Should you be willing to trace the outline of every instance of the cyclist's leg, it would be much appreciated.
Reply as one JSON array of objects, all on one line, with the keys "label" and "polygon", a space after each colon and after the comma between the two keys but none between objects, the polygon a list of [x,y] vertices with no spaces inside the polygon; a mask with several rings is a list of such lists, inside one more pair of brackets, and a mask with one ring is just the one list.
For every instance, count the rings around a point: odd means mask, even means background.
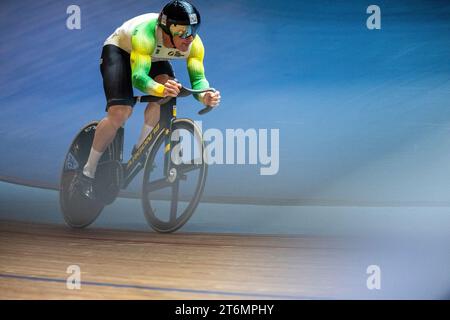
[{"label": "cyclist's leg", "polygon": [[[135,148],[139,147],[158,122],[160,118],[160,105],[152,102],[153,103],[148,103],[144,113],[144,122],[138,142]],[[153,62],[149,75],[158,83],[165,84],[169,79],[173,79],[175,78],[172,66],[170,64],[168,61]]]},{"label": "cyclist's leg", "polygon": [[[136,148],[140,146],[148,135],[151,132],[158,122],[160,118],[160,105],[154,102],[150,102],[147,106],[144,113],[144,122],[138,142],[136,145]],[[169,75],[159,75],[154,78],[155,81],[163,84],[169,79]]]},{"label": "cyclist's leg", "polygon": [[101,120],[97,126],[92,147],[99,152],[104,152],[109,145],[114,139],[116,133],[119,128],[123,126],[127,119],[131,116],[132,112],[132,107],[127,105],[113,105],[108,108],[108,113],[106,117]]},{"label": "cyclist's leg", "polygon": [[92,147],[86,164],[83,170],[84,174],[89,177],[94,178],[98,162],[102,155],[106,149],[114,139],[118,129],[119,129],[132,114],[132,107],[125,105],[115,105],[108,108],[108,115],[99,122],[96,129]]},{"label": "cyclist's leg", "polygon": [[131,71],[129,54],[123,50],[113,45],[108,45],[103,48],[102,55],[101,70],[105,94],[107,101],[107,116],[98,123],[95,134],[93,143],[88,160],[83,170],[83,174],[88,177],[94,178],[98,162],[105,150],[114,139],[117,131],[132,114],[133,98],[133,91],[131,81]]}]

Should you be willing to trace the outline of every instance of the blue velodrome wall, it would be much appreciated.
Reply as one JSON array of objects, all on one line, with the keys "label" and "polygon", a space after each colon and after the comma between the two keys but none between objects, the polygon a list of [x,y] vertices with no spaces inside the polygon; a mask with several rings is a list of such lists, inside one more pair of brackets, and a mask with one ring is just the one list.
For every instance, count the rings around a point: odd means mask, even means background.
[{"label": "blue velodrome wall", "polygon": [[[256,128],[280,128],[280,168],[277,175],[261,176],[257,165],[218,165],[211,167],[205,197],[276,199],[294,202],[303,200],[360,203],[364,202],[445,205],[450,203],[450,4],[446,1],[273,1],[197,1],[193,2],[201,9],[203,21],[200,33],[206,48],[205,65],[207,76],[213,86],[221,90],[223,99],[220,108],[204,117],[196,116],[197,105],[194,100],[180,102],[179,114],[203,121],[203,128]],[[123,21],[142,13],[159,11],[163,3],[159,1],[4,1],[0,1],[0,111],[0,176],[57,185],[63,158],[72,137],[83,124],[104,115],[104,100],[98,63],[103,41]],[[143,120],[143,106],[138,106],[126,127],[126,155],[136,139]],[[381,7],[382,29],[369,31],[366,27],[366,9],[372,3]],[[81,7],[81,30],[68,30],[66,9],[72,3]],[[187,82],[184,62],[174,62],[175,71],[182,82]]]}]

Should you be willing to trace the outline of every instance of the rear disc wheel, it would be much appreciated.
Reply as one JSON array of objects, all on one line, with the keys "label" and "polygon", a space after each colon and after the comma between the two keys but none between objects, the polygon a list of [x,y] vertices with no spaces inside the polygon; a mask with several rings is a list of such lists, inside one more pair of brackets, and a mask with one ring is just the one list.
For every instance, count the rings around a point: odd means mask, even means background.
[{"label": "rear disc wheel", "polygon": [[60,181],[60,206],[64,219],[69,226],[75,228],[83,228],[88,226],[95,221],[104,207],[103,203],[85,198],[78,193],[74,185],[76,176],[80,174],[82,169],[87,161],[95,132],[97,122],[92,122],[82,128],[73,141],[65,158]]}]

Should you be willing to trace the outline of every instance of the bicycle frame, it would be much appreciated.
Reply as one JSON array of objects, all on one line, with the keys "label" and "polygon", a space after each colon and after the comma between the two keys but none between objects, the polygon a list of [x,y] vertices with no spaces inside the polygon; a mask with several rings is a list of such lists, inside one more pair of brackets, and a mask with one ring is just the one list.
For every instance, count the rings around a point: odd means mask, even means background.
[{"label": "bicycle frame", "polygon": [[[165,134],[167,138],[164,151],[164,172],[167,178],[168,177],[170,168],[170,153],[171,147],[170,134],[172,130],[172,124],[176,117],[176,98],[169,97],[163,98],[149,95],[147,96],[142,96],[134,97],[135,103],[144,102],[157,102],[160,106],[160,119],[156,126],[149,134],[139,148],[135,151],[130,159],[124,165],[123,180],[121,188],[126,189],[133,179],[140,171],[144,167],[147,154],[161,134]],[[194,90],[181,87],[178,97],[185,97],[192,94],[197,94],[209,91],[215,92],[215,88],[211,88],[200,90]],[[211,111],[213,107],[207,106],[197,113],[201,115],[205,114]],[[122,138],[120,142],[120,156],[115,158],[122,160],[122,153],[124,140],[122,135]]]},{"label": "bicycle frame", "polygon": [[[124,189],[129,185],[134,178],[144,167],[147,154],[161,134],[163,134],[170,138],[172,123],[176,118],[176,99],[174,98],[161,105],[160,120],[146,138],[139,148],[135,151],[130,159],[126,163],[123,174],[124,179],[121,188]],[[170,152],[167,152],[171,149],[170,140],[168,139],[165,146],[164,171],[167,175],[170,169],[169,163],[170,159]],[[123,148],[123,139],[122,141],[122,150]]]}]

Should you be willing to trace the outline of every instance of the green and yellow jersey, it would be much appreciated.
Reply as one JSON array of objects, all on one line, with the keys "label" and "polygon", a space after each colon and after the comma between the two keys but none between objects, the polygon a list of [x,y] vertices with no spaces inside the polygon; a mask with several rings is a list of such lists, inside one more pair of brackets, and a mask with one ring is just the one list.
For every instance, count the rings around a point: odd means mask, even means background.
[{"label": "green and yellow jersey", "polygon": [[157,20],[158,18],[158,13],[150,13],[139,16],[127,21],[121,26],[105,41],[105,45],[109,44],[116,45],[130,54],[130,61],[132,73],[132,83],[134,87],[145,93],[157,96],[163,96],[164,86],[156,82],[148,75],[151,67],[152,62],[161,61],[166,61],[176,59],[185,59],[187,62],[187,68],[192,88],[195,89],[204,89],[209,87],[208,81],[206,80],[203,62],[204,56],[204,47],[199,34],[195,37],[188,50],[185,52],[180,51],[175,48],[168,48],[163,45],[162,31],[158,26]]}]

